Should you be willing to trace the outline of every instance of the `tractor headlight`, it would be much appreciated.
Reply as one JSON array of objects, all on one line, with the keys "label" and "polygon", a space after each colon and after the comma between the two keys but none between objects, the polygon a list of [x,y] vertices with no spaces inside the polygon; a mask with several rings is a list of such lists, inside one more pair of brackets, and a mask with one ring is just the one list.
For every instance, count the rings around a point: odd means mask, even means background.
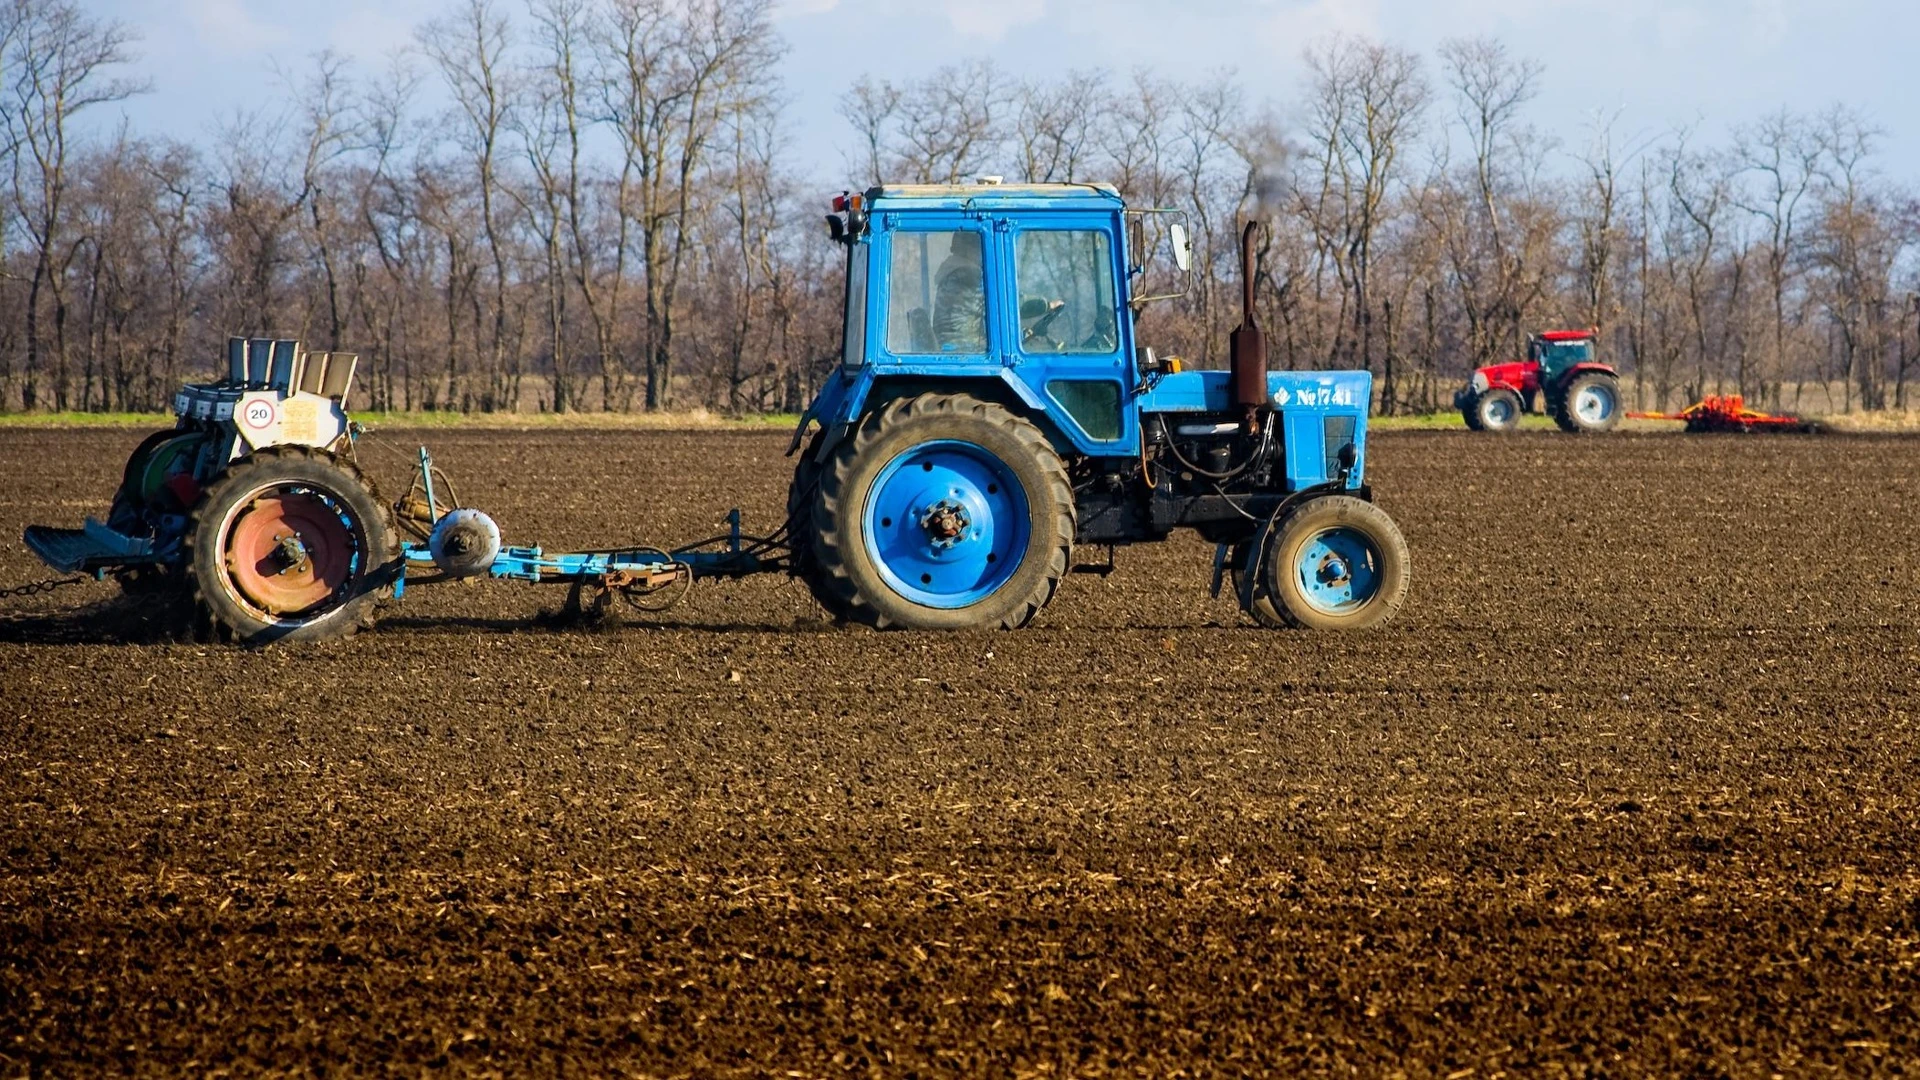
[{"label": "tractor headlight", "polygon": [[1479,371],[1475,371],[1471,377],[1469,385],[1475,393],[1483,393],[1489,388],[1490,382],[1484,372]]}]

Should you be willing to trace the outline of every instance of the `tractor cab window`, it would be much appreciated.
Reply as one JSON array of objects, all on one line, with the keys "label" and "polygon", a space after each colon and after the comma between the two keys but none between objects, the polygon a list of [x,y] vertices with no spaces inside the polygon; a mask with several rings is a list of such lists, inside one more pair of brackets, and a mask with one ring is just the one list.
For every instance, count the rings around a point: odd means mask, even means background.
[{"label": "tractor cab window", "polygon": [[1535,341],[1533,349],[1533,358],[1550,371],[1560,371],[1592,359],[1592,345],[1588,339],[1555,341],[1551,340]]},{"label": "tractor cab window", "polygon": [[858,367],[865,362],[865,323],[867,307],[868,247],[858,243],[848,244],[849,255],[846,284],[843,341],[843,363],[848,367]]},{"label": "tractor cab window", "polygon": [[1112,263],[1107,232],[1096,230],[1029,230],[1018,233],[1015,256],[1022,349],[1027,352],[1106,354],[1118,349]]},{"label": "tractor cab window", "polygon": [[986,311],[982,233],[971,230],[924,232],[894,231],[891,241],[892,250],[888,284],[890,293],[887,340],[888,351],[897,354],[960,353],[977,354],[986,352]]}]

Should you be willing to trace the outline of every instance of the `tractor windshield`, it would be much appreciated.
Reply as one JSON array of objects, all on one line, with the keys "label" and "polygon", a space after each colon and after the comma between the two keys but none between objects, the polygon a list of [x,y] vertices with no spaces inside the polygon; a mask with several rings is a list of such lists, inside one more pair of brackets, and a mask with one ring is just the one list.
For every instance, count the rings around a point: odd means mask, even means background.
[{"label": "tractor windshield", "polygon": [[1591,339],[1552,341],[1543,340],[1536,343],[1536,355],[1543,369],[1549,372],[1558,372],[1592,360],[1593,353]]}]

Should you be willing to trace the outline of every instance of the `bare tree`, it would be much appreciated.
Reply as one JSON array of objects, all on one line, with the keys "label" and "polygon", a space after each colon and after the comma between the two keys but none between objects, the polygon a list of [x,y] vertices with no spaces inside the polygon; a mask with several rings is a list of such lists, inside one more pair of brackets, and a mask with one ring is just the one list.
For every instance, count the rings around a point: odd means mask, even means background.
[{"label": "bare tree", "polygon": [[632,215],[639,231],[647,320],[646,409],[661,409],[671,402],[676,308],[683,273],[694,245],[691,226],[699,196],[695,179],[706,164],[731,90],[769,67],[781,48],[771,31],[768,0],[615,0],[608,43],[608,66],[616,73],[607,94],[607,110],[635,180],[624,212]]},{"label": "bare tree", "polygon": [[1467,198],[1441,204],[1460,207],[1465,215],[1449,224],[1450,248],[1471,330],[1475,359],[1482,363],[1505,350],[1517,350],[1526,333],[1526,311],[1543,286],[1527,222],[1518,219],[1528,214],[1518,185],[1544,155],[1524,134],[1517,121],[1521,110],[1535,95],[1542,66],[1531,58],[1514,59],[1499,41],[1483,37],[1448,40],[1439,48],[1448,82],[1454,91],[1456,120],[1470,147],[1471,161],[1465,166]]},{"label": "bare tree", "polygon": [[1620,169],[1623,163],[1614,132],[1619,113],[1595,117],[1588,148],[1580,159],[1586,174],[1575,217],[1580,240],[1579,262],[1583,321],[1604,336],[1616,307],[1613,292],[1613,266],[1620,240]]},{"label": "bare tree", "polygon": [[[490,326],[484,375],[487,381],[477,403],[482,410],[517,409],[520,371],[517,350],[510,350],[508,341],[507,254],[496,207],[500,188],[499,163],[513,94],[504,60],[512,41],[510,25],[491,0],[463,0],[452,14],[425,24],[415,36],[419,47],[438,69],[452,97],[458,126],[456,140],[469,156],[480,205],[481,231],[492,264]],[[467,395],[450,354],[448,397],[466,404]]]},{"label": "bare tree", "polygon": [[[1753,181],[1750,186],[1734,188],[1735,204],[1759,220],[1764,232],[1766,267],[1772,309],[1771,362],[1761,377],[1778,379],[1789,368],[1786,301],[1797,270],[1796,258],[1802,205],[1818,180],[1821,148],[1806,120],[1783,108],[1735,131],[1733,154],[1742,172]],[[1737,375],[1736,384],[1745,394],[1750,376],[1743,364]]]},{"label": "bare tree", "polygon": [[1097,146],[1097,133],[1110,124],[1109,105],[1111,97],[1104,73],[1096,71],[1071,71],[1059,82],[1032,80],[1019,83],[1014,92],[1014,140],[1018,150],[1021,178],[1034,183],[1073,182],[1085,179]]},{"label": "bare tree", "polygon": [[1818,119],[1815,137],[1821,156],[1820,172],[1827,189],[1816,256],[1826,275],[1824,304],[1839,339],[1838,377],[1843,383],[1842,410],[1851,412],[1857,383],[1862,407],[1872,409],[1884,407],[1883,358],[1889,277],[1905,239],[1892,233],[1881,193],[1876,190],[1871,161],[1880,132],[1851,110],[1837,105]]},{"label": "bare tree", "polygon": [[70,0],[11,0],[0,8],[0,66],[6,71],[0,114],[10,161],[12,202],[33,247],[34,259],[25,314],[26,360],[21,391],[26,409],[37,407],[44,344],[40,318],[42,292],[50,293],[54,326],[52,335],[54,408],[67,409],[71,390],[66,337],[67,304],[65,281],[76,247],[65,231],[73,119],[94,106],[121,100],[143,91],[146,84],[107,76],[108,70],[129,60],[133,34],[122,22],[96,19]]},{"label": "bare tree", "polygon": [[1308,152],[1302,158],[1309,172],[1298,185],[1304,216],[1343,285],[1343,331],[1335,336],[1328,359],[1331,364],[1352,363],[1373,370],[1375,300],[1370,291],[1380,229],[1392,213],[1388,197],[1398,180],[1401,154],[1419,134],[1419,124],[1432,94],[1416,55],[1389,45],[1337,36],[1308,51],[1309,89],[1305,130]]},{"label": "bare tree", "polygon": [[851,172],[865,177],[868,186],[884,183],[892,161],[891,126],[900,107],[902,90],[887,81],[876,81],[864,74],[840,97],[837,107],[839,112],[855,129],[859,139],[857,151],[847,163]]}]

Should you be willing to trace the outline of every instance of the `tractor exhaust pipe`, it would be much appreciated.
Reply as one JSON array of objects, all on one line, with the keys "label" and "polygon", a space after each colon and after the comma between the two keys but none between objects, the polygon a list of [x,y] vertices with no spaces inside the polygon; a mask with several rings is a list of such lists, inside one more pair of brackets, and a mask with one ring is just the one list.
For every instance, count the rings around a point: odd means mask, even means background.
[{"label": "tractor exhaust pipe", "polygon": [[1241,241],[1241,265],[1243,300],[1243,322],[1230,335],[1230,360],[1233,409],[1243,413],[1249,432],[1258,426],[1260,412],[1268,405],[1267,366],[1263,335],[1255,320],[1254,247],[1259,222],[1249,221],[1243,230]]}]

